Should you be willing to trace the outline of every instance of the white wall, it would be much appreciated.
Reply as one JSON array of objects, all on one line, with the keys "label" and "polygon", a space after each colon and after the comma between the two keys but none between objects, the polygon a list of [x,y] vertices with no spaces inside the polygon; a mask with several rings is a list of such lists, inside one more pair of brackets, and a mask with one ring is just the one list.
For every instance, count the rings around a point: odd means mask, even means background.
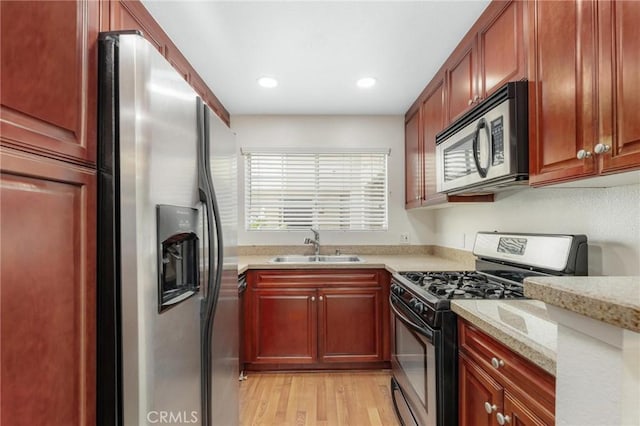
[{"label": "white wall", "polygon": [[640,184],[619,187],[583,189],[551,188],[528,189],[499,194],[494,203],[459,206],[436,211],[436,245],[469,250],[473,248],[474,236],[477,231],[489,231],[586,234],[589,241],[589,275],[640,275]]},{"label": "white wall", "polygon": [[[231,127],[237,134],[238,149],[247,148],[268,147],[272,148],[303,147],[343,148],[347,147],[380,148],[389,148],[391,152],[388,163],[389,189],[389,229],[385,232],[371,232],[323,231],[321,237],[323,244],[349,244],[394,245],[399,244],[401,233],[410,234],[410,244],[431,244],[434,239],[434,212],[405,212],[404,207],[404,116],[241,116],[233,115],[231,121]],[[238,239],[239,245],[281,245],[302,244],[303,239],[311,234],[306,231],[245,231],[244,212],[244,164],[240,156],[239,173],[239,216]]]}]

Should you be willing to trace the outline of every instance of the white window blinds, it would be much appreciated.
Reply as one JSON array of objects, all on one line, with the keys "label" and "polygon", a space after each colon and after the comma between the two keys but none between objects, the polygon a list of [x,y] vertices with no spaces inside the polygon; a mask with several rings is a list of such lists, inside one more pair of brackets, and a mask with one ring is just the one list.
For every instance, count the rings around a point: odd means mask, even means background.
[{"label": "white window blinds", "polygon": [[244,151],[245,163],[245,217],[247,230],[289,230],[313,227],[324,230],[345,230],[357,231],[384,230],[388,229],[387,206],[387,153],[378,152],[346,153],[280,153]]}]

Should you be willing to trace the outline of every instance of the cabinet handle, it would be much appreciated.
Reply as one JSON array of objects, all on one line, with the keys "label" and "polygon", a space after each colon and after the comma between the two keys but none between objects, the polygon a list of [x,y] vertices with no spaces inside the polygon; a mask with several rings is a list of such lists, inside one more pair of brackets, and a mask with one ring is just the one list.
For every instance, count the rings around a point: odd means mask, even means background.
[{"label": "cabinet handle", "polygon": [[607,152],[612,148],[608,145],[602,144],[603,143],[599,143],[595,145],[594,150],[596,154],[602,154]]},{"label": "cabinet handle", "polygon": [[315,301],[315,296],[312,296],[311,299],[312,302]]},{"label": "cabinet handle", "polygon": [[589,158],[592,156],[592,153],[583,149],[582,149],[577,152],[577,159],[581,160]]},{"label": "cabinet handle", "polygon": [[497,410],[497,406],[495,404],[493,405],[489,403],[491,402],[485,402],[484,404],[485,412],[486,410],[487,414],[491,414],[492,412]]},{"label": "cabinet handle", "polygon": [[319,296],[319,301],[323,301],[323,296]]},{"label": "cabinet handle", "polygon": [[497,369],[504,366],[505,365],[504,361],[495,357],[494,356],[491,360],[491,363],[494,368]]},{"label": "cabinet handle", "polygon": [[507,415],[503,415],[502,413],[497,413],[496,416],[498,424],[502,426],[508,423],[510,423],[511,418]]}]

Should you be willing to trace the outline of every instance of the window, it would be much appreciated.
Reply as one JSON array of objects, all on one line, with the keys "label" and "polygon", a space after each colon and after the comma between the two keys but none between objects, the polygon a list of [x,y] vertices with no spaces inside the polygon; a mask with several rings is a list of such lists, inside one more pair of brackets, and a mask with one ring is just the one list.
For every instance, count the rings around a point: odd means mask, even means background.
[{"label": "window", "polygon": [[282,153],[243,151],[245,159],[245,222],[247,230],[289,230],[315,228],[329,230],[362,231],[383,230],[388,229],[387,208],[387,152]]}]

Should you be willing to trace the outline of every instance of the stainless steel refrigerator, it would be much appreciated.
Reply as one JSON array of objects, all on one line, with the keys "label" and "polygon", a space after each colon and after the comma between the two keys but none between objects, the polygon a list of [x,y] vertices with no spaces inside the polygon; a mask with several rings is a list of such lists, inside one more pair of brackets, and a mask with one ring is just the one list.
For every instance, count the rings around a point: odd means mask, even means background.
[{"label": "stainless steel refrigerator", "polygon": [[98,277],[97,418],[99,424],[135,425],[156,424],[233,425],[238,423],[238,310],[236,240],[237,208],[235,137],[229,128],[212,112],[158,51],[136,32],[102,33],[99,42]]}]

